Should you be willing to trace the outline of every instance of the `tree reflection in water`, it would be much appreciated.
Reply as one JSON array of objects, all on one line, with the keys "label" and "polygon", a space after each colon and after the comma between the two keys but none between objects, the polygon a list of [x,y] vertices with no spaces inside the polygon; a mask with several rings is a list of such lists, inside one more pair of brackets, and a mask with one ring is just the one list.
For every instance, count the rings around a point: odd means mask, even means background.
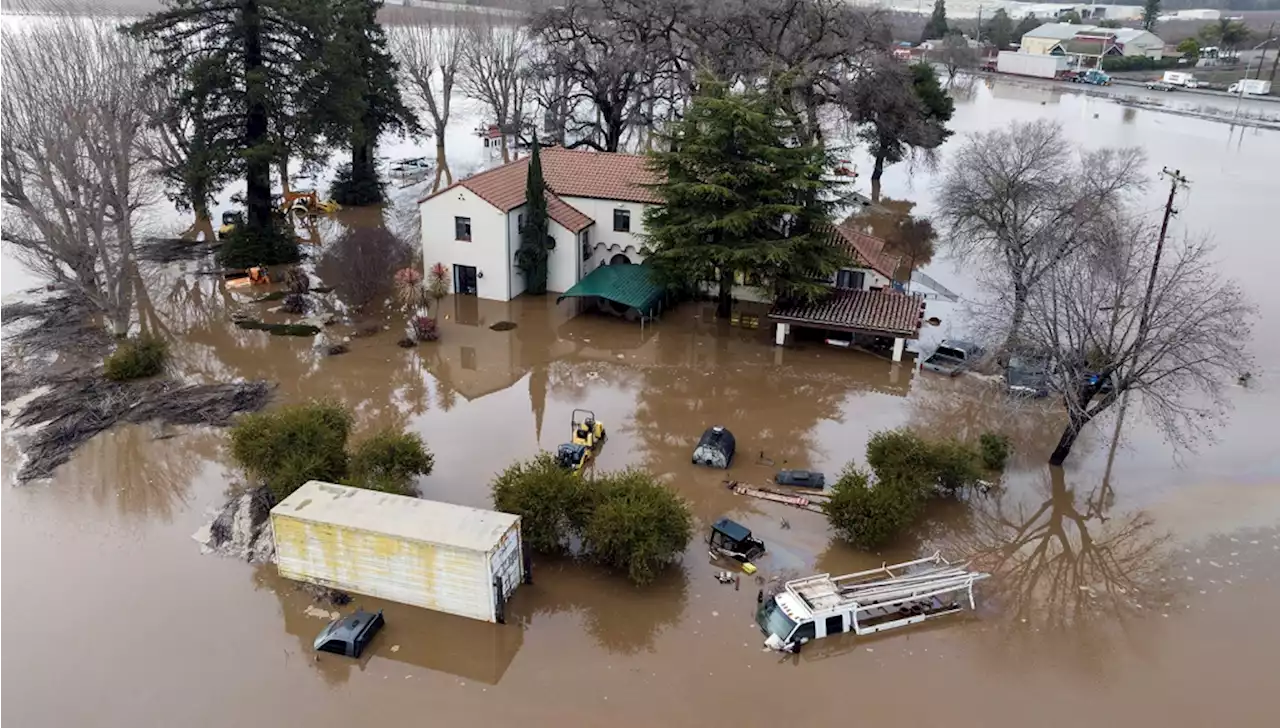
[{"label": "tree reflection in water", "polygon": [[1131,617],[1167,602],[1172,593],[1165,579],[1173,563],[1167,535],[1152,531],[1153,522],[1141,511],[1117,517],[1109,515],[1105,488],[1098,486],[1082,496],[1067,486],[1062,468],[1049,468],[1045,478],[1048,490],[1039,504],[1029,508],[1002,492],[974,500],[970,531],[952,534],[951,546],[993,576],[981,585],[991,607],[1012,625],[1006,636],[1037,634],[1049,638],[1069,632],[1071,642],[1085,652],[1105,645],[1116,628],[1124,632]]}]

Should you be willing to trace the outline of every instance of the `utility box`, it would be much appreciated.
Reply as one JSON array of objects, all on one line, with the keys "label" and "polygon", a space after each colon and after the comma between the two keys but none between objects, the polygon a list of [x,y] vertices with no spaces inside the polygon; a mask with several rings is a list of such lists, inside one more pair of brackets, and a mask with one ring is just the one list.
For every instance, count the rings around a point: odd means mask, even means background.
[{"label": "utility box", "polygon": [[505,604],[526,575],[519,516],[316,481],[310,481],[275,506],[270,513],[279,573],[282,577],[490,622],[504,622]]}]

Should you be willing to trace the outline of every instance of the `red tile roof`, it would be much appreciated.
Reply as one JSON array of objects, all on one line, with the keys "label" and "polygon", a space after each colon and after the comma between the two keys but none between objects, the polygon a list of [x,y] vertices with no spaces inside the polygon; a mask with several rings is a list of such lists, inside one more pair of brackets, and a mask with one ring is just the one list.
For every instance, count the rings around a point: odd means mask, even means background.
[{"label": "red tile roof", "polygon": [[891,280],[901,261],[901,257],[885,251],[885,241],[857,230],[847,219],[845,222],[832,228],[831,242],[842,247],[863,266],[871,269]]},{"label": "red tile roof", "polygon": [[825,300],[812,304],[799,304],[792,306],[775,306],[769,313],[769,318],[786,323],[793,323],[821,328],[828,327],[844,330],[854,330],[910,338],[917,338],[924,311],[924,299],[917,295],[910,295],[894,291],[860,291],[835,290]]},{"label": "red tile roof", "polygon": [[546,196],[547,209],[549,217],[574,234],[594,224],[594,220],[574,207],[565,202],[548,189]]},{"label": "red tile roof", "polygon": [[[642,186],[655,179],[642,155],[571,150],[552,146],[540,151],[544,180],[552,194],[548,196],[548,212],[551,218],[574,233],[592,224],[593,220],[558,197],[569,196],[656,204],[660,200],[652,191]],[[465,187],[505,213],[525,203],[529,156],[468,177],[419,200],[423,202],[458,186]]]}]

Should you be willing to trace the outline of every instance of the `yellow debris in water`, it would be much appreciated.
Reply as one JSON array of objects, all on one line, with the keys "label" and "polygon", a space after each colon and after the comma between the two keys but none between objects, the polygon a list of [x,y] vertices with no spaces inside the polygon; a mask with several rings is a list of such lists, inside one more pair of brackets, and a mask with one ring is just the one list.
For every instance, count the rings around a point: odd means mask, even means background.
[{"label": "yellow debris in water", "polygon": [[746,562],[748,563],[744,563],[742,568],[744,573],[749,574],[753,574],[758,570],[752,563]]}]

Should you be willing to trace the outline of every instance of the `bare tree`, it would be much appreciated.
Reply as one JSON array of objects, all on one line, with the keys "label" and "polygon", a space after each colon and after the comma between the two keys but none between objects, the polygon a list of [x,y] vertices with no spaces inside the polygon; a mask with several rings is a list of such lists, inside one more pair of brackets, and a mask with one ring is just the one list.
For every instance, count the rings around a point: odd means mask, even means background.
[{"label": "bare tree", "polygon": [[425,106],[432,122],[431,129],[436,141],[436,172],[431,191],[437,191],[442,184],[451,185],[454,179],[446,156],[446,129],[450,118],[452,98],[463,56],[462,49],[464,32],[457,24],[433,23],[425,18],[408,25],[394,28],[390,31],[393,52],[409,82],[410,96]]},{"label": "bare tree", "polygon": [[1159,227],[1122,209],[1093,226],[1095,235],[1090,250],[1063,259],[1048,271],[1030,292],[1021,339],[1030,349],[1047,353],[1055,363],[1051,382],[1067,408],[1068,422],[1049,461],[1054,465],[1064,462],[1082,428],[1127,394],[1137,395],[1142,407],[1174,445],[1189,446],[1218,422],[1227,407],[1223,387],[1249,366],[1248,344],[1253,310],[1237,285],[1214,271],[1211,246],[1202,240],[1170,237],[1161,245]]},{"label": "bare tree", "polygon": [[962,34],[952,33],[945,38],[937,58],[944,66],[948,75],[948,84],[954,78],[958,70],[971,68],[977,65],[977,52],[969,45],[969,41]]},{"label": "bare tree", "polygon": [[1029,296],[1040,281],[1087,243],[1094,223],[1122,206],[1130,194],[1146,186],[1142,169],[1146,155],[1138,148],[1077,151],[1056,123],[1040,120],[971,136],[950,159],[939,192],[939,220],[948,230],[950,243],[958,256],[978,259],[990,265],[1012,290],[1003,349],[1007,351],[1021,332]]},{"label": "bare tree", "polygon": [[19,29],[9,24],[4,28],[2,137],[0,147],[0,196],[6,209],[0,236],[35,273],[82,293],[104,314],[114,334],[125,335],[130,327],[136,214],[150,198],[141,140],[146,126],[148,55],[145,48],[110,24],[87,16],[55,15]]},{"label": "bare tree", "polygon": [[523,121],[521,116],[528,75],[526,63],[530,40],[527,30],[521,26],[500,26],[487,18],[467,30],[462,44],[461,61],[462,77],[459,84],[464,93],[484,104],[502,133],[501,150],[504,163],[511,161],[507,135],[518,133]]}]

